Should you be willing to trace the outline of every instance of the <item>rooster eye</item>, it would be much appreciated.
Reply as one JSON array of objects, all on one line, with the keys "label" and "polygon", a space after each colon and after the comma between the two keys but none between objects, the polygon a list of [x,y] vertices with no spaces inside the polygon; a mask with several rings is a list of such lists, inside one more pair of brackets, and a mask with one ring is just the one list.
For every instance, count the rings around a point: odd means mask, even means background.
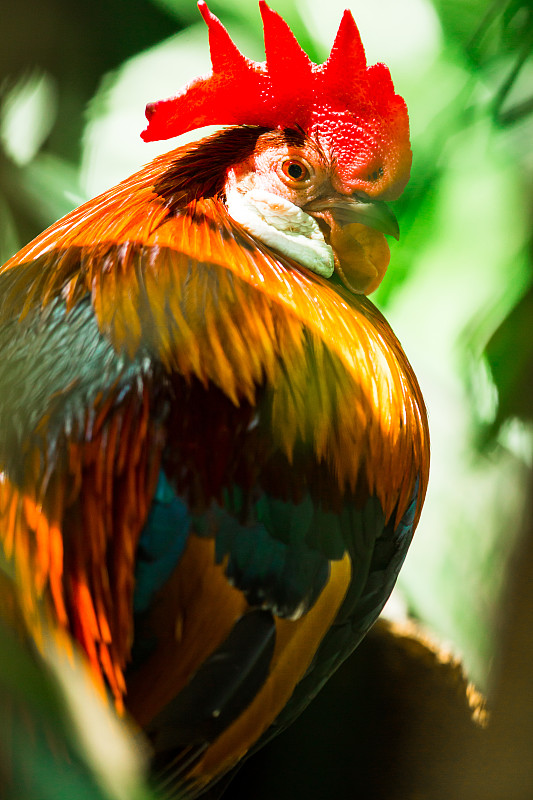
[{"label": "rooster eye", "polygon": [[310,177],[309,169],[300,161],[296,159],[288,159],[283,162],[281,166],[283,174],[292,181],[296,183],[304,181]]}]

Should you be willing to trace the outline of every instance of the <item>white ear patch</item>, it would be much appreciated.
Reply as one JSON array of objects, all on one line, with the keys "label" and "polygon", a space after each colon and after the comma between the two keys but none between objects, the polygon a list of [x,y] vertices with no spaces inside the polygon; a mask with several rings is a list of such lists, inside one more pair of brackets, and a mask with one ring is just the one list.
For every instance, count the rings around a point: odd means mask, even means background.
[{"label": "white ear patch", "polygon": [[259,189],[252,189],[244,194],[235,189],[231,189],[226,196],[227,206],[230,216],[248,232],[269,247],[281,254],[291,258],[319,275],[328,278],[334,273],[334,257],[332,248],[326,243],[317,222],[300,208],[276,194]]}]

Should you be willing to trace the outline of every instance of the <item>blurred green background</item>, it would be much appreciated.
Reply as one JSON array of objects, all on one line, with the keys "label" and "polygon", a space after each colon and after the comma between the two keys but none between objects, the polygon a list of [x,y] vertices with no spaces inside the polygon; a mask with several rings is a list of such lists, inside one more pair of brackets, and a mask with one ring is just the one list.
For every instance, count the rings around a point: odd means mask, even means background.
[{"label": "blurred green background", "polygon": [[[533,367],[532,217],[533,213],[533,5],[531,0],[352,0],[272,0],[272,7],[283,15],[315,62],[326,59],[344,7],[350,7],[359,26],[369,62],[384,61],[389,65],[397,91],[405,97],[410,111],[414,159],[411,183],[395,207],[401,226],[400,243],[391,242],[392,260],[386,279],[374,297],[396,331],[418,375],[428,408],[432,438],[431,482],[420,526],[399,582],[399,597],[391,613],[402,605],[463,659],[469,676],[484,690],[490,690],[502,596],[512,575],[507,568],[523,525],[528,473],[532,465]],[[206,30],[193,0],[19,0],[0,13],[0,257],[2,261],[68,210],[112,185],[169,147],[169,143],[144,144],[140,139],[146,103],[172,94],[192,77],[210,70]],[[247,56],[263,60],[261,25],[256,0],[211,0],[209,4]]]}]

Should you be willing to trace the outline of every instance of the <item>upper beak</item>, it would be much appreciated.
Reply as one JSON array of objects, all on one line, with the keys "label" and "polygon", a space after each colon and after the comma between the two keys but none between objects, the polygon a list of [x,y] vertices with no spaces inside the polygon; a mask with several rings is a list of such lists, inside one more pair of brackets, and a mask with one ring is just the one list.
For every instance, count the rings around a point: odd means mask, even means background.
[{"label": "upper beak", "polygon": [[399,239],[399,226],[396,217],[390,208],[382,201],[365,200],[348,197],[338,196],[314,201],[308,204],[304,210],[309,213],[324,211],[329,211],[337,223],[342,226],[354,223],[359,223]]}]

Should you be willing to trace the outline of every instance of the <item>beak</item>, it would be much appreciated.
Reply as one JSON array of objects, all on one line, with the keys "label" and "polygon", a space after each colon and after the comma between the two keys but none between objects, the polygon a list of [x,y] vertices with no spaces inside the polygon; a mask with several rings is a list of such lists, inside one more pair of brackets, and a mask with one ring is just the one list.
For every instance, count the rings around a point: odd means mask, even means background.
[{"label": "beak", "polygon": [[309,213],[325,211],[330,211],[337,224],[343,226],[353,223],[359,223],[399,239],[399,226],[395,215],[385,202],[358,199],[351,197],[338,196],[315,201],[307,205],[304,210]]}]

